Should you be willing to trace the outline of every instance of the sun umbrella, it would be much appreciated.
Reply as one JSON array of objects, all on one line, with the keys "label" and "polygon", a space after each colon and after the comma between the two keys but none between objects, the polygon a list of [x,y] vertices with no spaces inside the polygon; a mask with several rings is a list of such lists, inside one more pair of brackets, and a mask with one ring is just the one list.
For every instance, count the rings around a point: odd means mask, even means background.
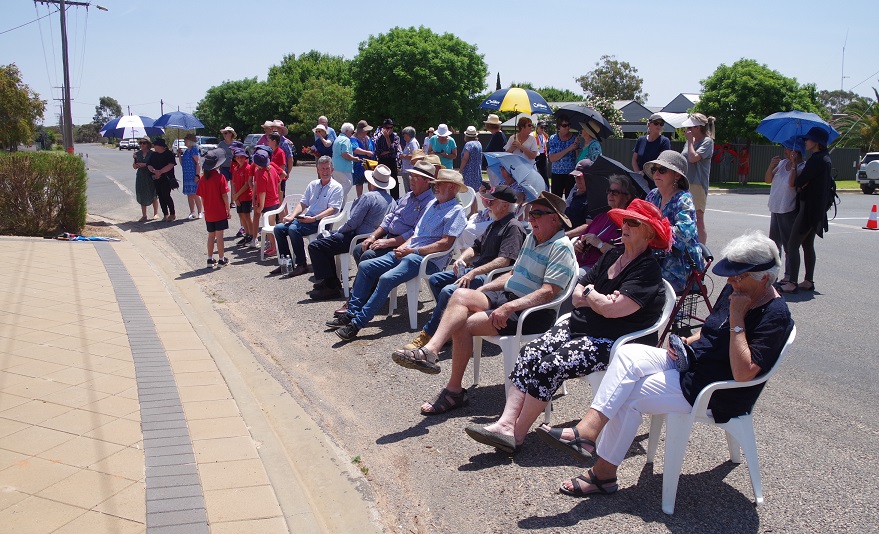
[{"label": "sun umbrella", "polygon": [[609,187],[609,176],[615,174],[628,175],[635,185],[635,193],[637,197],[644,198],[650,189],[646,180],[640,173],[635,173],[618,161],[601,154],[589,168],[585,176],[587,187],[587,201],[590,214],[595,215],[607,210],[608,206],[606,192]]},{"label": "sun umbrella", "polygon": [[580,105],[574,104],[568,104],[557,109],[555,112],[556,117],[565,118],[571,123],[571,127],[575,129],[580,129],[579,123],[588,124],[591,119],[598,124],[599,128],[598,132],[593,132],[598,139],[605,139],[613,135],[613,131],[609,122],[595,109]]},{"label": "sun umbrella", "polygon": [[193,115],[179,110],[166,113],[156,120],[154,126],[158,127],[191,130],[205,127],[203,123]]},{"label": "sun umbrella", "polygon": [[804,135],[813,127],[818,127],[828,132],[828,144],[836,139],[840,134],[817,114],[798,111],[780,112],[770,115],[763,119],[755,131],[763,135],[772,142],[783,143],[796,137]]},{"label": "sun umbrella", "polygon": [[552,114],[552,110],[544,98],[538,93],[534,91],[521,88],[514,87],[499,90],[492,94],[481,103],[477,108],[504,111],[511,111],[532,114]]},{"label": "sun umbrella", "polygon": [[519,155],[505,152],[487,152],[483,154],[487,162],[488,167],[487,171],[492,185],[505,182],[500,171],[501,166],[505,168],[525,192],[526,201],[534,201],[545,188],[545,183],[542,177],[536,169],[533,162]]},{"label": "sun umbrella", "polygon": [[154,126],[155,121],[151,118],[145,116],[131,115],[115,118],[104,125],[99,133],[104,137],[126,139],[160,135],[164,133],[163,128]]}]

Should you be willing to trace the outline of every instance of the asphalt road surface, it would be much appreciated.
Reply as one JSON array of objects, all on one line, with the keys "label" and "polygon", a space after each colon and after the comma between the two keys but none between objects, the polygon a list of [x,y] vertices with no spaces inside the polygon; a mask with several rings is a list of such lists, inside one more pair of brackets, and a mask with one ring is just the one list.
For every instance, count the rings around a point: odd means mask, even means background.
[{"label": "asphalt road surface", "polygon": [[[394,532],[623,531],[729,532],[876,531],[879,520],[879,446],[879,414],[879,376],[875,345],[877,257],[879,233],[861,229],[878,197],[843,193],[839,212],[826,238],[817,240],[816,292],[788,296],[788,301],[800,334],[779,373],[769,382],[754,412],[766,504],[755,508],[747,468],[730,463],[722,431],[697,425],[687,453],[673,517],[661,512],[662,444],[655,465],[645,464],[646,424],[619,471],[621,490],[614,495],[577,500],[557,493],[558,484],[586,467],[545,447],[532,434],[514,459],[472,441],[462,431],[467,424],[495,421],[503,406],[502,364],[497,352],[487,343],[480,386],[472,390],[470,407],[431,419],[420,415],[418,407],[445,386],[450,355],[441,354],[443,373],[432,377],[396,366],[389,353],[411,339],[405,297],[394,316],[379,315],[353,342],[344,345],[322,325],[341,301],[313,302],[305,295],[312,285],[306,276],[285,280],[267,276],[275,261],[260,262],[254,249],[236,250],[231,228],[225,243],[233,249],[229,267],[212,271],[204,269],[206,232],[202,221],[136,223],[141,213],[133,198],[132,154],[84,144],[76,149],[89,155],[89,212],[113,220],[123,232],[145,232],[179,266],[179,278],[196,277],[222,317],[341,448],[367,468],[365,497],[374,502],[387,529]],[[723,244],[749,229],[768,229],[766,194],[711,194],[706,217],[710,246],[718,254]],[[592,394],[584,381],[568,383],[569,395],[555,400],[554,425],[577,420],[587,408]],[[300,191],[316,174],[312,164],[295,167],[287,191]],[[425,287],[420,294],[419,326],[425,323],[433,304]],[[185,197],[174,191],[179,216],[187,214]],[[724,280],[713,280],[715,297]]]}]

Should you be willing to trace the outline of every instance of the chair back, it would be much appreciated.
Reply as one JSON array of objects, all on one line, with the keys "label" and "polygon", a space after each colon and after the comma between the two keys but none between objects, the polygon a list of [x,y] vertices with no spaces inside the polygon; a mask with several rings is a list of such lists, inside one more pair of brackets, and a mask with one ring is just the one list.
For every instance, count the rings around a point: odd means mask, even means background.
[{"label": "chair back", "polygon": [[463,207],[466,214],[469,214],[472,205],[476,200],[477,196],[473,188],[467,186],[467,191],[462,193],[457,193],[457,198],[459,202]]},{"label": "chair back", "polygon": [[276,210],[272,210],[261,214],[260,225],[261,228],[265,227],[269,225],[269,217],[282,213],[291,211],[296,204],[300,202],[303,196],[302,194],[288,194]]}]

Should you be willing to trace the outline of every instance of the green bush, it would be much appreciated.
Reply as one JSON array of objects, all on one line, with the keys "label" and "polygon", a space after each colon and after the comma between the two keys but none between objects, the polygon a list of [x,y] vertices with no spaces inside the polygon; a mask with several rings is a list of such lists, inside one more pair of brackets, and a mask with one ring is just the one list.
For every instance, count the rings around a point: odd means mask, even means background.
[{"label": "green bush", "polygon": [[79,233],[85,224],[87,209],[87,176],[83,160],[77,156],[47,152],[18,152],[14,153],[0,153],[0,234],[11,235],[42,236],[52,235],[63,232]]}]

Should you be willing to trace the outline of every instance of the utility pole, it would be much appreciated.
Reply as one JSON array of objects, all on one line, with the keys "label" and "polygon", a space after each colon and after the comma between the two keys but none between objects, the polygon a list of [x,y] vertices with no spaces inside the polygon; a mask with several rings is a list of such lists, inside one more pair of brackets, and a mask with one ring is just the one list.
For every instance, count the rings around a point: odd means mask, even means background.
[{"label": "utility pole", "polygon": [[[65,149],[68,153],[73,154],[74,150],[73,145],[73,132],[70,89],[68,52],[66,18],[66,10],[68,5],[90,7],[89,3],[62,0],[34,0],[49,4],[59,4],[62,45],[63,73],[63,88],[62,92],[63,108],[62,136]],[[99,10],[108,11],[104,7],[96,5]]]},{"label": "utility pole", "polygon": [[163,112],[164,104],[163,99],[160,99],[160,116],[163,115],[164,115],[164,110]]}]

